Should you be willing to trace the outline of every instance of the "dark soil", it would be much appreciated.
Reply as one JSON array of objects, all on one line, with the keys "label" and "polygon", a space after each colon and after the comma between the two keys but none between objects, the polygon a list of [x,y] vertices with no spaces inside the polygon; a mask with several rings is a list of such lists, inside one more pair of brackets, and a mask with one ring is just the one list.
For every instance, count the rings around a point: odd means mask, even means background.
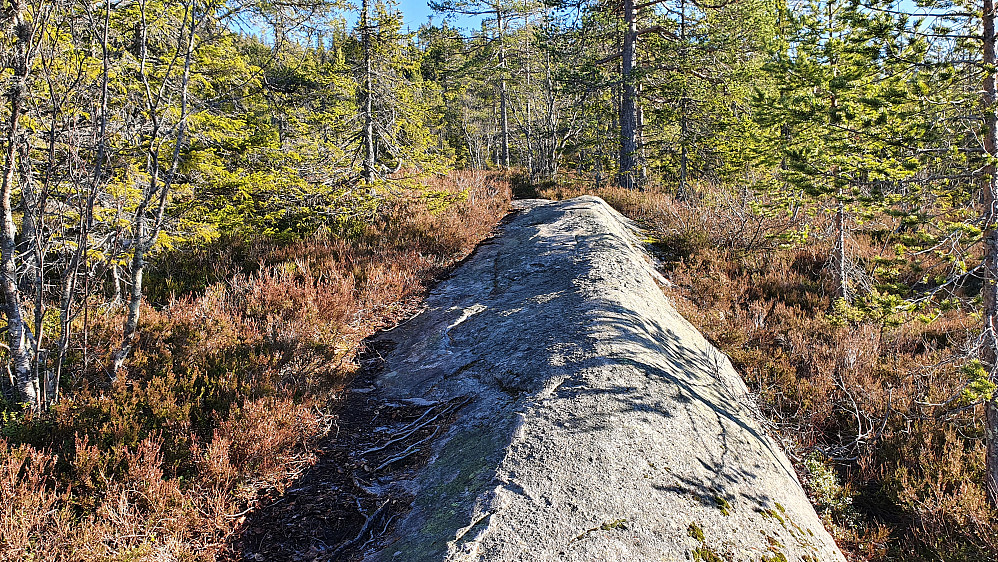
[{"label": "dark soil", "polygon": [[423,401],[385,402],[377,398],[372,384],[384,365],[380,355],[394,348],[394,342],[372,338],[366,344],[366,350],[359,358],[363,368],[346,391],[340,404],[337,426],[319,445],[319,460],[291,485],[283,495],[275,494],[260,498],[261,507],[249,513],[228,548],[230,560],[276,561],[281,560],[358,560],[367,548],[375,544],[410,507],[412,498],[398,485],[428,460],[432,443],[454,420],[464,401],[429,403]]}]

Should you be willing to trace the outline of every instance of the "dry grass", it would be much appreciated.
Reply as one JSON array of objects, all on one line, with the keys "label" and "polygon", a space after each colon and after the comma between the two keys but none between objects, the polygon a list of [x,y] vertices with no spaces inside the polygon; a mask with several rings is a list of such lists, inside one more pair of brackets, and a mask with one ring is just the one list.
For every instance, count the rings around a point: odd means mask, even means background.
[{"label": "dry grass", "polygon": [[0,560],[214,560],[262,493],[279,491],[315,460],[314,442],[336,422],[329,411],[338,391],[354,372],[353,360],[362,338],[410,313],[434,279],[466,255],[489,234],[508,208],[510,190],[505,178],[480,172],[460,172],[432,179],[423,189],[399,194],[383,202],[377,213],[338,232],[327,232],[292,242],[231,239],[197,252],[164,256],[159,270],[173,273],[150,284],[160,305],[144,307],[139,340],[127,370],[110,388],[104,366],[120,331],[120,310],[90,315],[86,369],[81,357],[67,384],[68,396],[48,414],[30,419],[5,413],[0,453]]}]

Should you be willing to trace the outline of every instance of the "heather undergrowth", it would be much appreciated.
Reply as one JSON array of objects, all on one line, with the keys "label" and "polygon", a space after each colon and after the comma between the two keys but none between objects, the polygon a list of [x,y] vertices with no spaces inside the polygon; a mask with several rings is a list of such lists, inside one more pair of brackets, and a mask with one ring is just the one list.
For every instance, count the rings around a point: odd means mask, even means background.
[{"label": "heather undergrowth", "polygon": [[[783,441],[821,517],[851,560],[974,561],[993,559],[998,553],[998,521],[983,489],[984,445],[983,407],[974,392],[976,363],[970,357],[981,325],[973,288],[913,311],[886,297],[848,305],[836,300],[827,268],[832,242],[820,236],[821,214],[810,218],[819,226],[808,241],[784,242],[795,227],[793,218],[753,212],[756,195],[703,189],[712,196],[686,203],[652,189],[641,193],[610,187],[591,191],[572,184],[546,186],[539,195],[558,199],[592,192],[644,226],[671,284],[665,291],[684,315],[729,356],[757,398],[776,436]],[[857,226],[850,247],[857,259],[873,263],[886,244]]]},{"label": "heather undergrowth", "polygon": [[139,328],[141,335],[125,372],[111,380],[108,369],[112,347],[121,334],[121,307],[96,307],[81,316],[73,362],[64,377],[65,397],[47,413],[34,415],[5,410],[0,439],[0,560],[214,560],[262,495],[278,493],[315,460],[314,443],[335,425],[338,393],[355,371],[354,359],[362,338],[410,313],[432,282],[487,237],[508,208],[510,190],[506,178],[482,172],[455,172],[415,188],[385,196],[375,209],[304,237],[256,238],[232,235],[206,247],[159,255]]}]

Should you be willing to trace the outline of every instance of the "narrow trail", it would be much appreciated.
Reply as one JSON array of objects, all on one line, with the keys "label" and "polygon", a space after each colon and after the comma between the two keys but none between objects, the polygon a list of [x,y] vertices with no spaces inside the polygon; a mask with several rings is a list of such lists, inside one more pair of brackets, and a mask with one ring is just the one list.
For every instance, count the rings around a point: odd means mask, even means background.
[{"label": "narrow trail", "polygon": [[261,529],[257,543],[250,532],[241,552],[259,559],[362,559],[376,561],[511,560],[760,560],[845,561],[805,496],[788,459],[761,427],[752,399],[728,360],[672,308],[659,287],[661,281],[631,224],[597,197],[583,197],[561,202],[530,200],[517,202],[519,212],[428,298],[424,311],[406,323],[371,340],[364,373],[355,383],[344,411],[342,432],[352,436],[332,446],[317,468],[293,488],[285,507],[284,519],[262,517],[248,526]]}]

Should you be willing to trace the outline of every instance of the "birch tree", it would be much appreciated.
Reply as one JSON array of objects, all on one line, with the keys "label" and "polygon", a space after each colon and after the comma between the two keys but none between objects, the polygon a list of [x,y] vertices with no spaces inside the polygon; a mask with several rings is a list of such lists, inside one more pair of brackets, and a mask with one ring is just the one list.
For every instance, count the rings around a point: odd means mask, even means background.
[{"label": "birch tree", "polygon": [[18,228],[14,218],[15,210],[14,196],[22,147],[26,141],[22,121],[27,110],[30,82],[44,31],[53,7],[50,3],[40,1],[33,3],[23,0],[8,0],[4,15],[3,68],[7,84],[5,99],[6,125],[3,138],[2,175],[0,187],[0,291],[3,297],[3,311],[7,324],[6,338],[11,368],[11,379],[19,399],[35,410],[40,406],[41,397],[34,371],[35,357],[35,337],[24,317],[24,301],[20,285],[18,259]]}]

